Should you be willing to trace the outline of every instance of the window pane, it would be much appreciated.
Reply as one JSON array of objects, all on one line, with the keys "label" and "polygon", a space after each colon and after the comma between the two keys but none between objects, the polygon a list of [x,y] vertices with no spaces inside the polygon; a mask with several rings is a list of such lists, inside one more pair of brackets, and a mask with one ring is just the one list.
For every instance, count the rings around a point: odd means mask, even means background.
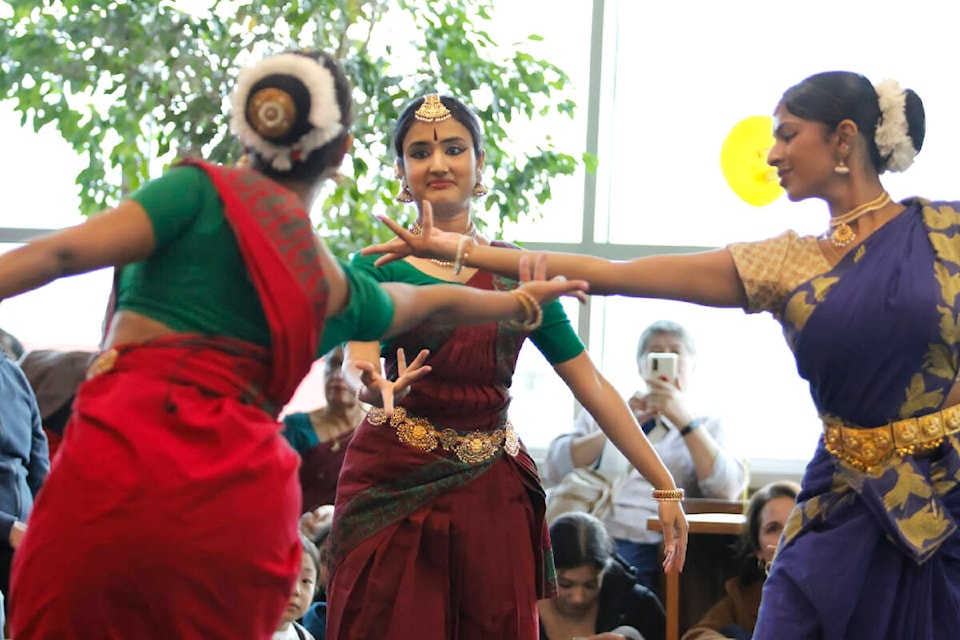
[{"label": "window pane", "polygon": [[[960,83],[945,81],[940,61],[954,59],[956,37],[951,4],[924,3],[922,10],[896,11],[896,33],[922,34],[916,46],[877,37],[891,32],[891,12],[878,10],[876,2],[806,3],[802,11],[794,4],[744,0],[733,4],[700,0],[655,3],[611,0],[607,2],[611,28],[605,38],[616,68],[613,81],[604,89],[613,102],[608,122],[601,122],[601,187],[609,195],[610,224],[598,230],[598,241],[707,246],[772,236],[789,227],[803,233],[819,233],[827,226],[828,212],[820,201],[790,205],[784,197],[769,207],[756,208],[739,201],[723,180],[718,159],[723,139],[735,123],[747,116],[771,114],[784,89],[813,73],[839,68],[862,72],[875,83],[891,77],[919,92],[927,110],[928,136],[916,165],[902,175],[884,176],[884,183],[896,199],[918,194],[933,198],[955,196],[948,189],[954,182],[955,146],[960,137],[960,122],[953,113],[960,98]],[[835,37],[830,35],[830,25],[855,25]],[[821,35],[823,45],[810,46]]]},{"label": "window pane", "polygon": [[51,124],[36,134],[30,126],[20,126],[20,116],[13,111],[12,101],[0,102],[0,130],[7,152],[0,154],[0,175],[4,175],[4,184],[16,187],[5,189],[4,196],[5,201],[0,216],[0,227],[35,228],[59,228],[78,224],[84,219],[79,212],[79,186],[74,182],[84,165],[83,161],[69,146]]},{"label": "window pane", "polygon": [[[571,98],[577,105],[574,120],[565,115],[553,113],[549,117],[537,116],[530,121],[514,120],[508,127],[513,136],[509,147],[520,153],[534,156],[539,148],[551,142],[556,150],[573,156],[579,161],[586,148],[586,130],[588,102],[592,3],[581,0],[524,0],[524,2],[496,2],[491,35],[507,55],[513,55],[514,43],[522,43],[522,49],[555,65],[569,76],[570,84],[562,94],[554,94],[552,102]],[[581,165],[573,175],[558,177],[551,182],[552,198],[539,208],[543,214],[506,227],[504,239],[521,239],[528,242],[579,242],[581,238],[585,173]],[[542,41],[529,41],[528,37],[533,34],[542,37]],[[562,19],[544,19],[545,16],[562,16]],[[476,210],[483,211],[481,204]],[[495,191],[496,183],[490,186]]]}]

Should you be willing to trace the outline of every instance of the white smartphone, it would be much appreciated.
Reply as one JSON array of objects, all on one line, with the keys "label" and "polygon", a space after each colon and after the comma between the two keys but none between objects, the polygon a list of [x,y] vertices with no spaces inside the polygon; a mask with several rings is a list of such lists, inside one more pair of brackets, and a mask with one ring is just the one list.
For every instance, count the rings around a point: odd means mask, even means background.
[{"label": "white smartphone", "polygon": [[659,353],[656,352],[647,354],[647,368],[644,377],[648,379],[665,379],[670,382],[676,384],[677,380],[678,360],[678,354],[674,353]]}]

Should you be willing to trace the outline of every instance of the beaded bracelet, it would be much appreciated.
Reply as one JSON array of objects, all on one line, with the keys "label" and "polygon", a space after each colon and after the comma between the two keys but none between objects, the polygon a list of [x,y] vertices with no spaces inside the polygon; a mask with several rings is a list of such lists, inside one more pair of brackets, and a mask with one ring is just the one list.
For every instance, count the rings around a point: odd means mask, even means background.
[{"label": "beaded bracelet", "polygon": [[528,332],[532,332],[539,328],[542,324],[543,318],[543,311],[541,306],[533,296],[525,291],[517,289],[508,292],[518,298],[525,312],[525,317],[524,321],[508,321],[504,323],[508,327],[522,331]]},{"label": "beaded bracelet", "polygon": [[679,502],[683,500],[686,492],[681,487],[676,489],[652,489],[651,494],[652,498],[659,502]]}]

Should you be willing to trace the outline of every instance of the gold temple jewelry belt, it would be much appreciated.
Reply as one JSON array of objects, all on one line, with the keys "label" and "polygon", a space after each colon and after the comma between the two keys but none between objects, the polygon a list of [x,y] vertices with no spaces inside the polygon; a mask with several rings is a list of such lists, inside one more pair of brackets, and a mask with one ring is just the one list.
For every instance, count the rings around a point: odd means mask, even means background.
[{"label": "gold temple jewelry belt", "polygon": [[[426,418],[410,417],[403,407],[396,407],[389,421],[390,426],[396,429],[399,440],[426,452],[430,452],[440,446],[447,451],[453,451],[461,461],[470,464],[478,464],[494,456],[501,445],[506,453],[515,457],[520,450],[519,440],[510,421],[505,422],[504,428],[486,432],[479,431],[459,432],[453,429],[438,430]],[[387,416],[382,408],[374,408],[367,414],[367,420],[371,425],[380,426],[387,423]]]},{"label": "gold temple jewelry belt", "polygon": [[929,452],[941,444],[945,436],[960,432],[960,404],[921,417],[901,420],[883,426],[871,428],[854,428],[828,421],[824,422],[824,440],[826,448],[832,455],[858,469],[866,471],[887,461],[895,455],[901,456]]}]

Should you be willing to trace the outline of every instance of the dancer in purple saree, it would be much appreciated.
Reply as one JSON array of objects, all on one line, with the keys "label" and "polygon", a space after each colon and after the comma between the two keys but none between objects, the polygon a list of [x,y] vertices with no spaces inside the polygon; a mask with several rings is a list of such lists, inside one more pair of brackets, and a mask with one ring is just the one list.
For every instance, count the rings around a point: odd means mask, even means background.
[{"label": "dancer in purple saree", "polygon": [[[688,255],[654,256],[623,262],[572,254],[549,254],[549,272],[589,280],[592,294],[664,298],[772,314],[781,324],[823,421],[824,430],[765,585],[754,639],[900,640],[960,638],[960,538],[956,533],[960,510],[960,441],[960,344],[960,203],[932,203],[918,199],[893,202],[878,179],[881,172],[907,169],[922,145],[926,126],[920,97],[889,80],[875,87],[856,72],[827,72],[811,76],[785,92],[774,113],[774,144],[767,157],[791,201],[821,198],[832,212],[828,230],[818,237],[786,233],[766,241],[734,244],[720,250]],[[415,237],[387,220],[399,238],[365,251],[385,253],[383,263],[412,253],[429,259],[450,256],[461,246],[456,235],[436,232],[425,216],[422,234]],[[509,251],[467,245],[468,265],[506,274],[515,273],[518,261]]]}]

